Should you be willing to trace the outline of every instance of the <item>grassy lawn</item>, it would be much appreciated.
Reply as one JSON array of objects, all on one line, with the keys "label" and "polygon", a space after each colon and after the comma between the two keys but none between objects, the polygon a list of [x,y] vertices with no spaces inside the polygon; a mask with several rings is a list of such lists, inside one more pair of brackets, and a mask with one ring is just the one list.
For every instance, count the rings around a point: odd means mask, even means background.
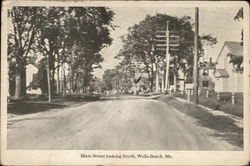
[{"label": "grassy lawn", "polygon": [[11,99],[7,107],[7,112],[13,114],[19,115],[35,113],[47,111],[53,109],[63,109],[63,108],[75,106],[85,104],[89,102],[98,100],[101,96],[93,95],[69,95],[65,97],[55,96],[54,95],[51,103],[48,102],[46,97],[42,96],[27,95],[26,97],[21,99],[15,100],[16,99]]},{"label": "grassy lawn", "polygon": [[158,100],[166,103],[174,107],[178,110],[188,115],[193,117],[198,120],[198,124],[205,127],[219,131],[214,135],[228,141],[234,145],[241,147],[243,147],[243,129],[234,124],[234,120],[231,119],[225,116],[215,116],[202,108],[196,106],[190,103],[183,103],[185,102],[179,103],[181,102],[174,98],[176,97],[170,96],[165,96],[158,98]]},{"label": "grassy lawn", "polygon": [[[231,98],[230,94],[226,93],[222,94],[219,101],[216,99],[216,95],[215,93],[211,93],[209,98],[205,97],[205,95],[206,94],[202,93],[201,94],[199,97],[199,104],[215,110],[220,110],[226,113],[228,113],[241,117],[243,117],[243,96],[240,94],[236,94],[235,99],[236,99],[236,103],[233,105],[231,102]],[[179,97],[185,99],[187,99],[187,95],[185,94],[183,94],[178,93],[174,94],[175,97]],[[191,96],[191,101],[193,101],[193,96]]]}]

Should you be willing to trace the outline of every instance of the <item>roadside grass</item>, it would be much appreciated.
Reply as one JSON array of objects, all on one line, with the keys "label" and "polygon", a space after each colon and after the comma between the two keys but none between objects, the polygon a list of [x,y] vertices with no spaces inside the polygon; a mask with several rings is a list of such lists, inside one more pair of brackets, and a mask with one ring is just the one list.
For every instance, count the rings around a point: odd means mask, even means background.
[{"label": "roadside grass", "polygon": [[9,104],[8,102],[7,111],[9,113],[19,115],[35,113],[47,111],[51,109],[55,109],[64,108],[68,106],[66,105],[53,103],[39,102],[10,102]]},{"label": "roadside grass", "polygon": [[190,103],[185,103],[177,100],[175,97],[171,96],[164,96],[159,98],[158,99],[158,100],[166,103],[172,106],[178,110],[184,113],[197,119],[198,124],[205,127],[216,130],[217,131],[215,135],[216,136],[221,138],[222,139],[226,140],[232,144],[241,147],[243,147],[243,129],[234,124],[235,121],[225,116],[215,116],[207,111],[200,107],[198,107]]},{"label": "roadside grass", "polygon": [[32,95],[27,95],[26,97],[19,99],[10,99],[10,101],[7,106],[7,113],[9,113],[19,115],[35,113],[47,111],[53,109],[62,109],[68,107],[76,106],[88,103],[89,102],[95,101],[99,99],[101,97],[97,95],[68,95],[64,97],[57,96],[53,96],[53,100],[49,104],[48,100],[46,96]]},{"label": "roadside grass", "polygon": [[[205,97],[205,94],[201,94],[199,97],[199,101],[198,102],[199,104],[215,110],[218,110],[241,117],[243,117],[243,97],[239,94],[236,95],[236,103],[234,104],[231,103],[231,97],[227,94],[222,95],[219,101],[216,99],[216,95],[215,94],[211,94],[210,98]],[[174,96],[177,97],[185,99],[187,99],[187,95],[185,94],[175,93]],[[194,99],[192,95],[191,97],[191,101],[195,100]]]}]

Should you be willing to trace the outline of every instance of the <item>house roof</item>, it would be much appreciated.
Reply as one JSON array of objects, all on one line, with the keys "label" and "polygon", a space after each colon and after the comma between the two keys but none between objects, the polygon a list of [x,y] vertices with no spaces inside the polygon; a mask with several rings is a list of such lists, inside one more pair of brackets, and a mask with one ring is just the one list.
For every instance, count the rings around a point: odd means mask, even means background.
[{"label": "house roof", "polygon": [[241,42],[238,42],[226,41],[225,44],[230,51],[230,53],[235,55],[236,56],[243,56],[243,45],[242,47]]},{"label": "house roof", "polygon": [[31,65],[38,69],[39,69],[39,64],[35,63],[30,63],[27,65]]},{"label": "house roof", "polygon": [[29,57],[28,62],[30,64],[37,68],[39,68],[39,64],[37,62],[36,64],[37,56],[32,56],[34,57]]},{"label": "house roof", "polygon": [[223,46],[220,52],[218,58],[217,56],[216,63],[221,54],[224,48],[225,47],[227,47],[228,48],[230,53],[236,56],[243,56],[243,47],[241,43],[242,42],[229,41],[225,41]]},{"label": "house roof", "polygon": [[222,78],[229,77],[229,76],[228,72],[224,69],[216,69],[215,72],[215,74],[214,74],[216,78]]},{"label": "house roof", "polygon": [[212,62],[202,62],[204,63],[200,63],[200,69],[201,69],[205,70],[203,69],[208,70],[213,69],[211,70],[215,69],[215,67],[216,63]]}]

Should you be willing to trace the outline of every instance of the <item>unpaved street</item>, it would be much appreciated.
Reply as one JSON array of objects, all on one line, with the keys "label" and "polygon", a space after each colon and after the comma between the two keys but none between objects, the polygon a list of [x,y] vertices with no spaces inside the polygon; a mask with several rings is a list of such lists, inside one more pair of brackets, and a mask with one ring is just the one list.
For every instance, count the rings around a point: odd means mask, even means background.
[{"label": "unpaved street", "polygon": [[8,122],[8,149],[39,149],[98,150],[234,150],[238,149],[225,141],[213,136],[213,131],[209,129],[199,126],[194,119],[178,111],[164,103],[151,99],[138,99],[128,100],[125,99],[121,100],[112,100],[92,102],[88,104],[76,107],[50,111],[27,116],[27,115],[20,116],[19,120],[10,119]]}]

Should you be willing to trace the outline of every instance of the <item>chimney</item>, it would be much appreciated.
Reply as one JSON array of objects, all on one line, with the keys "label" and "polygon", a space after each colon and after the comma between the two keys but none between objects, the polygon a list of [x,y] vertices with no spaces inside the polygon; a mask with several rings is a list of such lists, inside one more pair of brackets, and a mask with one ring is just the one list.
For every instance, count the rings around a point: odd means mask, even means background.
[{"label": "chimney", "polygon": [[212,57],[210,57],[209,60],[209,66],[212,66]]}]

